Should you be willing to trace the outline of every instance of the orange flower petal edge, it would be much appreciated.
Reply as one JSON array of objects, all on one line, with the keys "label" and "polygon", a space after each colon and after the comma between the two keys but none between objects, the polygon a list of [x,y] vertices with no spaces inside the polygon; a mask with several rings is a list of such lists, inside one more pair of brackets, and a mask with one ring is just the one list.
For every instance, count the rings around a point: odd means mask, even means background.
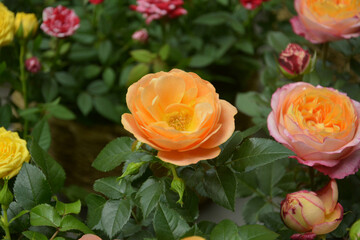
[{"label": "orange flower petal edge", "polygon": [[220,145],[230,138],[235,128],[234,116],[237,112],[236,108],[226,101],[220,99],[213,85],[207,81],[202,79],[196,73],[188,73],[178,69],[174,69],[169,72],[161,72],[153,74],[148,74],[129,87],[126,97],[127,104],[131,114],[122,114],[122,121],[124,128],[133,134],[140,141],[145,143],[158,150],[158,156],[161,160],[182,166],[196,163],[201,160],[211,159],[217,157],[220,153]]}]

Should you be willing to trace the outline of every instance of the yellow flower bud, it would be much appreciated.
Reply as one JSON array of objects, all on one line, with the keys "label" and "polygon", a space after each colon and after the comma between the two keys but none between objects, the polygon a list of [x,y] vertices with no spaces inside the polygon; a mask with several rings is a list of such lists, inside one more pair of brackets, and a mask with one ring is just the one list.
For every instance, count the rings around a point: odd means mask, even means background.
[{"label": "yellow flower bud", "polygon": [[12,42],[14,33],[14,13],[8,10],[6,6],[2,3],[0,1],[0,46],[3,46],[8,44]]},{"label": "yellow flower bud", "polygon": [[19,137],[18,133],[9,131],[2,127],[0,129],[0,178],[5,178],[9,179],[13,177],[18,174],[24,162],[29,162],[30,158],[30,154],[29,153],[26,145],[26,141]]},{"label": "yellow flower bud", "polygon": [[30,35],[33,36],[35,35],[38,27],[38,21],[34,13],[28,13],[20,12],[16,14],[15,21],[15,33],[21,38],[26,38],[30,36]]}]

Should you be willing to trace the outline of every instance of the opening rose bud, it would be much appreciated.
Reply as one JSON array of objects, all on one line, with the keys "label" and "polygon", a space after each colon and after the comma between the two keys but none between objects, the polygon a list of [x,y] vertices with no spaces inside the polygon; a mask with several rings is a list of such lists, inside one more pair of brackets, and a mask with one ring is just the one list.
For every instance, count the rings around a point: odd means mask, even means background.
[{"label": "opening rose bud", "polygon": [[278,60],[280,68],[280,69],[285,76],[286,77],[291,79],[306,72],[311,67],[310,65],[311,59],[311,55],[299,45],[297,44],[292,43],[288,44],[285,50],[281,52],[281,53]]},{"label": "opening rose bud", "polygon": [[38,26],[38,21],[35,15],[36,14],[19,12],[19,13],[16,14],[15,21],[15,26],[14,24],[16,35],[21,38],[27,38],[36,34]]},{"label": "opening rose bud", "polygon": [[132,38],[134,40],[138,41],[142,43],[146,43],[148,39],[148,33],[146,29],[142,29],[140,30],[139,30],[133,33]]},{"label": "opening rose bud", "polygon": [[38,58],[36,57],[32,57],[27,59],[26,58],[25,65],[25,66],[27,70],[28,71],[32,73],[36,73],[40,71],[41,69],[41,64]]},{"label": "opening rose bud", "polygon": [[169,72],[161,72],[153,74],[148,74],[129,87],[126,97],[127,105],[132,114],[122,114],[122,123],[125,129],[132,133],[140,141],[145,143],[158,150],[158,158],[164,161],[183,166],[195,163],[201,160],[211,159],[217,157],[220,153],[219,145],[225,142],[232,134],[235,127],[234,116],[237,112],[236,108],[226,101],[220,99],[212,84],[202,79],[196,74],[175,69]]},{"label": "opening rose bud", "polygon": [[[343,217],[343,207],[337,202],[338,198],[338,188],[335,180],[331,180],[327,186],[317,192],[313,192],[304,190],[293,193],[287,195],[285,200],[282,201],[281,206],[281,217],[284,223],[290,228],[297,232],[304,233],[312,233],[318,235],[326,234],[335,230],[340,223]],[[300,239],[299,237],[294,239]]]}]

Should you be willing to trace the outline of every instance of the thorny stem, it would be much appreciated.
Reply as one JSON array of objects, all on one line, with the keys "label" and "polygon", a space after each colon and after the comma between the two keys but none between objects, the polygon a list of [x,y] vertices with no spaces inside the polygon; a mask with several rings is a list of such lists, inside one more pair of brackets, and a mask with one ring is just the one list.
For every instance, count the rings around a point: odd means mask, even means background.
[{"label": "thorny stem", "polygon": [[5,237],[2,239],[7,240],[11,240],[11,237],[9,229],[9,225],[7,213],[8,206],[2,205],[2,210],[3,214],[2,219],[2,226],[5,232]]},{"label": "thorny stem", "polygon": [[[27,88],[25,72],[24,60],[25,52],[25,44],[27,44],[23,41],[21,41],[20,46],[19,66],[20,68],[20,80],[22,87],[22,91],[24,102],[24,107],[26,110],[28,106],[27,95]],[[24,139],[26,139],[28,130],[28,121],[25,117],[24,121],[23,136]]]}]

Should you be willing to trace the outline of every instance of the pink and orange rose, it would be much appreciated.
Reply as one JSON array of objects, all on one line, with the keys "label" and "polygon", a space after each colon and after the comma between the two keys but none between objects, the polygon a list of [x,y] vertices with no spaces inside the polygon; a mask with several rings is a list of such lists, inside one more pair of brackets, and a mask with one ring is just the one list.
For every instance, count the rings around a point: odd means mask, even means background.
[{"label": "pink and orange rose", "polygon": [[148,74],[129,87],[126,97],[126,101],[131,114],[123,114],[122,119],[122,123],[127,131],[132,133],[140,141],[145,143],[158,150],[158,156],[161,160],[182,166],[196,163],[201,160],[216,158],[220,152],[219,145],[225,142],[232,134],[235,127],[234,120],[234,116],[237,112],[236,108],[226,101],[220,99],[213,86],[209,82],[202,79],[197,75],[193,73],[189,73],[176,69],[168,72],[161,72],[153,74]]},{"label": "pink and orange rose", "polygon": [[273,95],[271,101],[272,112],[268,115],[268,128],[271,135],[279,142],[291,150],[296,154],[295,158],[301,163],[313,167],[331,177],[340,179],[356,172],[360,166],[360,127],[359,123],[360,111],[360,103],[349,98],[343,93],[331,88],[326,88],[319,86],[315,87],[308,83],[300,82],[286,85],[276,91]]},{"label": "pink and orange rose", "polygon": [[290,20],[295,33],[304,37],[312,43],[323,43],[325,42],[343,39],[347,39],[360,36],[360,0],[295,0],[295,8],[298,14],[298,15]]},{"label": "pink and orange rose", "polygon": [[338,202],[338,188],[335,180],[331,180],[327,186],[317,192],[308,191],[304,190],[293,193],[287,195],[285,200],[282,201],[281,206],[281,217],[284,223],[290,228],[297,232],[304,233],[306,234],[294,234],[291,239],[314,239],[318,235],[326,234],[335,230],[341,222],[343,217],[343,208]]}]

